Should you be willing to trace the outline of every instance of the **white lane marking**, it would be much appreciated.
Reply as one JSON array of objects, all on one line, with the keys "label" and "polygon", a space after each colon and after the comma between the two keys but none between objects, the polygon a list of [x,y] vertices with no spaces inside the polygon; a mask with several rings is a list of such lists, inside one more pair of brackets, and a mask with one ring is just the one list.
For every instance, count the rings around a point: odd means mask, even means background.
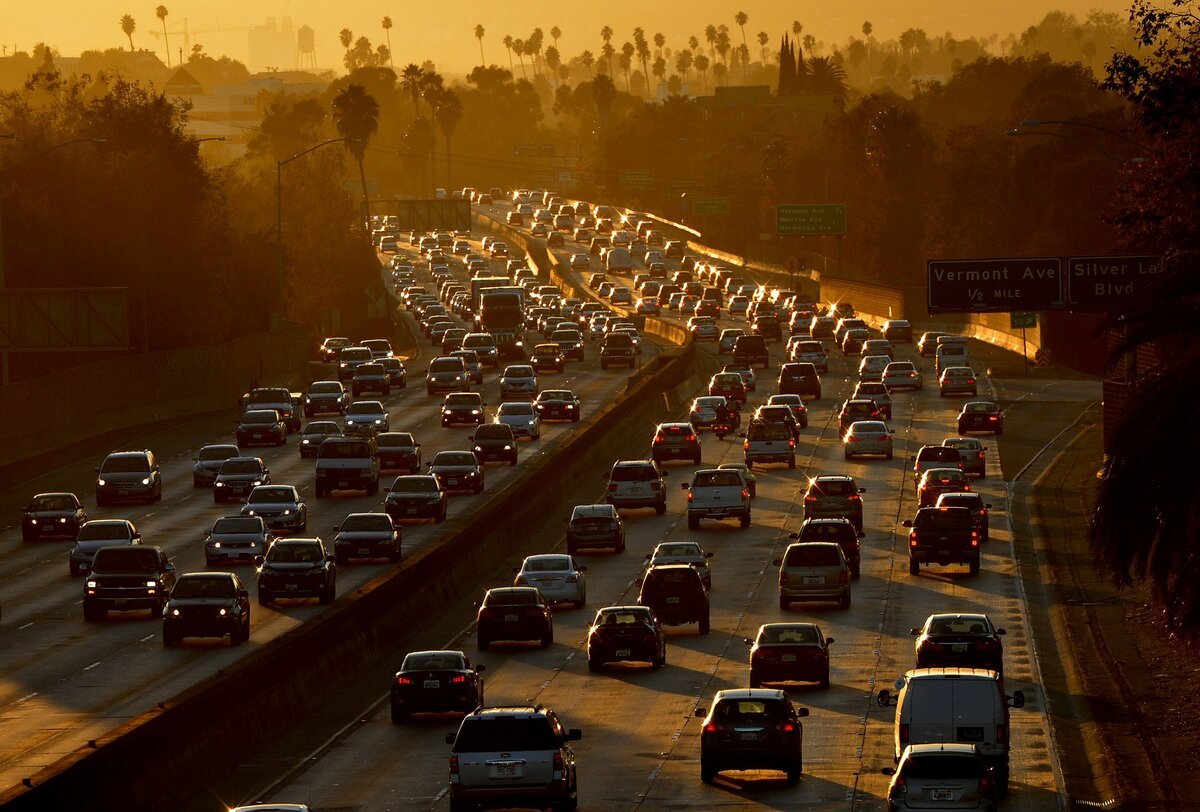
[{"label": "white lane marking", "polygon": [[139,642],[145,642],[149,641],[153,639],[158,635],[154,634],[150,634],[140,639]]},{"label": "white lane marking", "polygon": [[28,628],[35,624],[34,623],[33,621],[19,627],[19,630],[23,630]]},{"label": "white lane marking", "polygon": [[102,663],[99,661],[97,661],[86,667],[82,671],[88,671],[94,669]]},{"label": "white lane marking", "polygon": [[39,695],[39,693],[35,691],[28,694],[24,696],[17,700],[17,704],[20,704]]}]

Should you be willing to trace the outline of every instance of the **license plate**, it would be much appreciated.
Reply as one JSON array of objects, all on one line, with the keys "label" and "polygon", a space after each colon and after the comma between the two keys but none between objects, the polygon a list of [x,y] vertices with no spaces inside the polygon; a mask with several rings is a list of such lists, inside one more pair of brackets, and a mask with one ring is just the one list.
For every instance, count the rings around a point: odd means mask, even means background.
[{"label": "license plate", "polygon": [[293,583],[289,583],[285,585],[285,591],[294,591],[298,589],[298,584]]},{"label": "license plate", "polygon": [[416,508],[410,508],[406,509],[406,515],[416,515],[418,511]]},{"label": "license plate", "polygon": [[517,622],[518,618],[518,614],[506,614],[504,617],[505,622]]},{"label": "license plate", "polygon": [[253,433],[252,435],[252,439],[256,439],[257,440],[262,438],[262,437],[261,433]]},{"label": "license plate", "polygon": [[759,740],[759,734],[756,732],[742,732],[739,737],[741,741],[750,742],[755,742]]},{"label": "license plate", "polygon": [[666,598],[666,604],[680,604],[680,598],[676,596]]},{"label": "license plate", "polygon": [[127,599],[122,598],[114,599],[114,606],[118,608],[123,607],[127,605]]},{"label": "license plate", "polygon": [[948,801],[953,800],[952,791],[948,789],[934,789],[932,792],[932,799],[936,801]]},{"label": "license plate", "polygon": [[349,486],[349,482],[347,481],[339,481],[338,483],[338,487],[343,488],[348,488]]},{"label": "license plate", "polygon": [[455,486],[459,483],[457,483],[457,479],[453,478],[449,478],[446,483],[450,486]]},{"label": "license plate", "polygon": [[370,552],[370,548],[359,548],[357,553],[361,556],[367,556]]},{"label": "license plate", "polygon": [[969,644],[963,643],[956,643],[952,645],[952,651],[956,653],[966,653],[969,649]]},{"label": "license plate", "polygon": [[792,654],[786,654],[781,657],[783,662],[793,662],[797,659],[796,655]]},{"label": "license plate", "polygon": [[804,576],[802,583],[808,585],[819,585],[824,584],[825,580],[823,576]]},{"label": "license plate", "polygon": [[440,680],[423,680],[423,687],[426,689],[440,689]]},{"label": "license plate", "polygon": [[619,649],[614,653],[618,657],[629,657],[631,653],[629,649]]},{"label": "license plate", "polygon": [[491,768],[491,775],[495,778],[510,778],[518,776],[517,764],[494,764]]}]

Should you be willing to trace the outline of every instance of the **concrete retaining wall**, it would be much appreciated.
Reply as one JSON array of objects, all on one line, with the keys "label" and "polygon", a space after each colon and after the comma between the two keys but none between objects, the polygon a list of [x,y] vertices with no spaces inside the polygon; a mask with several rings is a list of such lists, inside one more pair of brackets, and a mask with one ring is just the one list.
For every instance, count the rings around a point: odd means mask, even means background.
[{"label": "concrete retaining wall", "polygon": [[42,377],[0,387],[0,412],[6,419],[0,422],[0,467],[52,452],[113,431],[237,406],[237,399],[253,379],[264,385],[298,385],[306,382],[311,339],[305,327],[287,324],[283,330],[246,336],[225,344],[113,358]]}]

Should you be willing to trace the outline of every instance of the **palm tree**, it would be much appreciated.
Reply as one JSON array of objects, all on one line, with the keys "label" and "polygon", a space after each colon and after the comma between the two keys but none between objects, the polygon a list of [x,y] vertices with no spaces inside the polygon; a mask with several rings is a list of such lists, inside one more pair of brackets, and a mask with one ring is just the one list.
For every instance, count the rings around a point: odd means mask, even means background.
[{"label": "palm tree", "polygon": [[688,40],[688,45],[690,49],[694,54],[698,51],[699,47],[699,40],[695,35],[691,35]]},{"label": "palm tree", "polygon": [[665,36],[661,33],[656,33],[653,38],[654,43],[657,50],[655,56],[657,58],[663,56],[662,51],[665,44]]},{"label": "palm tree", "polygon": [[667,66],[665,58],[658,56],[654,61],[652,69],[653,73],[659,84],[661,84],[664,80]]},{"label": "palm tree", "polygon": [[714,84],[718,85],[723,84],[723,80],[727,74],[728,70],[727,66],[723,63],[719,62],[713,65],[714,80]]},{"label": "palm tree", "polygon": [[136,29],[136,23],[133,17],[126,13],[120,20],[120,25],[122,30],[129,40],[130,46],[130,51],[133,52],[134,48],[132,40],[132,34]]},{"label": "palm tree", "polygon": [[558,41],[562,33],[561,29],[557,25],[550,28],[550,34],[554,42],[555,47],[558,48]]},{"label": "palm tree", "polygon": [[862,40],[855,38],[850,43],[847,49],[847,59],[858,77],[860,84],[863,84],[860,67],[867,55],[867,49],[865,44]]},{"label": "palm tree", "polygon": [[872,60],[871,43],[871,35],[873,30],[873,26],[869,21],[865,21],[861,29],[865,39],[867,47],[867,71],[869,80],[872,73],[871,60]]},{"label": "palm tree", "polygon": [[513,51],[516,53],[522,69],[522,79],[527,78],[525,68],[523,56],[525,52],[525,41],[521,39],[513,39]]},{"label": "palm tree", "polygon": [[581,64],[585,67],[588,73],[589,79],[592,77],[592,68],[595,62],[595,58],[591,51],[585,49],[580,55],[579,59]]},{"label": "palm tree", "polygon": [[414,63],[410,63],[403,70],[401,76],[401,85],[402,89],[410,93],[414,104],[414,110],[417,116],[420,117],[419,101],[424,73],[420,66]]},{"label": "palm tree", "polygon": [[626,77],[627,87],[627,92],[632,92],[630,72],[632,65],[633,47],[631,43],[625,43],[618,58],[618,66],[624,73]]},{"label": "palm tree", "polygon": [[423,97],[430,108],[431,120],[433,120],[436,112],[436,107],[438,100],[444,89],[444,80],[442,76],[435,71],[424,70],[421,80],[420,87],[421,96]]},{"label": "palm tree", "polygon": [[459,96],[452,90],[446,90],[439,95],[435,116],[436,121],[446,140],[446,188],[452,188],[451,155],[451,140],[454,132],[463,115],[463,108]]},{"label": "palm tree", "polygon": [[591,86],[591,92],[601,126],[606,125],[610,117],[612,102],[616,95],[617,91],[612,79],[608,75],[602,74],[594,79]]},{"label": "palm tree", "polygon": [[690,50],[685,49],[680,51],[676,56],[675,63],[676,72],[681,75],[685,81],[690,77],[690,70],[693,63],[693,56]]},{"label": "palm tree", "polygon": [[393,22],[390,16],[384,16],[381,23],[382,27],[385,32],[388,52],[389,67],[394,68],[393,58],[392,56],[393,52],[390,40],[390,31],[393,26]]},{"label": "palm tree", "polygon": [[557,89],[558,84],[558,70],[561,64],[561,56],[556,46],[549,46],[545,52],[545,60]]},{"label": "palm tree", "polygon": [[832,96],[839,105],[844,104],[846,93],[845,71],[835,60],[829,57],[814,57],[807,60],[807,67],[808,81],[813,93]]},{"label": "palm tree", "polygon": [[601,51],[601,55],[604,60],[607,67],[604,73],[610,76],[612,75],[612,58],[615,54],[615,48],[610,41],[603,44]]},{"label": "palm tree", "polygon": [[334,97],[331,106],[334,124],[340,136],[346,139],[346,146],[358,164],[364,204],[364,213],[368,212],[370,203],[367,187],[364,162],[367,145],[378,129],[379,119],[379,106],[376,100],[366,92],[365,87],[355,84],[349,84]]},{"label": "palm tree", "polygon": [[541,76],[541,56],[542,46],[544,39],[544,34],[541,28],[535,28],[531,35],[525,40],[525,50],[526,54],[530,55],[533,67],[537,76]]},{"label": "palm tree", "polygon": [[735,14],[735,22],[741,30],[743,40],[743,44],[747,44],[745,30],[745,26],[748,22],[749,19],[747,14],[743,11],[740,11]]},{"label": "palm tree", "polygon": [[709,57],[702,53],[694,56],[693,64],[702,77],[702,88],[707,89],[707,71],[710,65]]},{"label": "palm tree", "polygon": [[709,47],[709,54],[710,60],[715,58],[715,44],[717,39],[718,33],[716,26],[710,24],[705,27],[705,37]]},{"label": "palm tree", "polygon": [[486,65],[482,43],[485,32],[484,26],[481,24],[476,24],[474,31],[474,35],[479,42],[479,46],[481,58],[481,62],[480,63],[481,67]]},{"label": "palm tree", "polygon": [[510,71],[515,75],[515,69],[512,58],[513,54],[513,49],[515,42],[511,35],[507,35],[503,38],[502,43],[508,51],[510,60]]},{"label": "palm tree", "polygon": [[605,25],[601,30],[600,34],[605,46],[601,51],[605,56],[608,66],[608,72],[611,76],[612,70],[611,58],[614,52],[611,42],[614,32],[611,26]]},{"label": "palm tree", "polygon": [[169,12],[165,5],[158,5],[155,12],[157,18],[161,21],[163,29],[164,41],[167,57],[167,66],[171,67],[171,58],[168,33],[166,25],[166,18]]},{"label": "palm tree", "polygon": [[801,22],[795,19],[792,24],[791,29],[795,37],[799,38],[801,33],[803,29],[803,26]]},{"label": "palm tree", "polygon": [[769,59],[766,46],[769,40],[769,36],[767,32],[763,31],[757,35],[757,39],[760,45],[760,54],[764,65],[766,65]]},{"label": "palm tree", "polygon": [[728,56],[731,46],[730,38],[727,32],[723,31],[718,31],[716,48],[717,52],[721,57],[726,69],[728,68]]},{"label": "palm tree", "polygon": [[803,48],[811,53],[815,52],[816,41],[814,36],[811,33],[803,36]]}]

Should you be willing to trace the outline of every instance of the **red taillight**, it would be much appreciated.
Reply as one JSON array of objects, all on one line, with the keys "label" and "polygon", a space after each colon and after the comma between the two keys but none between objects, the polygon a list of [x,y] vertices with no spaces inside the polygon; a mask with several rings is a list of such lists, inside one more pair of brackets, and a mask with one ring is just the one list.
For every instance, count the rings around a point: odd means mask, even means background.
[{"label": "red taillight", "polygon": [[495,618],[499,614],[497,610],[488,608],[482,608],[479,613],[479,619],[482,620]]},{"label": "red taillight", "polygon": [[781,733],[788,733],[795,732],[797,728],[795,724],[789,721],[790,722],[785,722],[778,725],[777,728]]},{"label": "red taillight", "polygon": [[743,447],[745,451],[749,451],[749,446],[750,444],[748,440],[744,442],[744,446]]},{"label": "red taillight", "polygon": [[817,501],[817,497],[812,495],[810,495],[805,497],[805,501],[808,502],[815,502]]},{"label": "red taillight", "polygon": [[909,743],[909,724],[899,724],[899,738],[901,745]]},{"label": "red taillight", "polygon": [[789,584],[789,577],[787,571],[781,571],[779,575],[779,583],[781,586],[785,586]]},{"label": "red taillight", "polygon": [[910,547],[914,548],[918,546],[917,535],[915,531],[911,531],[909,538]]},{"label": "red taillight", "polygon": [[861,501],[861,496],[857,494],[852,494],[848,497],[850,501]]},{"label": "red taillight", "polygon": [[654,440],[655,443],[661,443],[665,442],[665,438],[661,436],[656,436]]},{"label": "red taillight", "polygon": [[566,578],[565,583],[578,583],[578,577],[575,575],[571,575]]},{"label": "red taillight", "polygon": [[992,415],[993,416],[989,416],[989,421],[995,422],[999,419],[998,416]]},{"label": "red taillight", "polygon": [[396,685],[409,685],[413,684],[413,680],[407,677],[399,676],[395,679]]},{"label": "red taillight", "polygon": [[749,490],[743,489],[741,493],[742,499],[746,499],[750,498]]},{"label": "red taillight", "polygon": [[1007,726],[1002,724],[996,726],[996,742],[1001,743],[1007,741]]},{"label": "red taillight", "polygon": [[789,447],[791,448],[795,448],[795,440],[789,440]]},{"label": "red taillight", "polygon": [[978,547],[979,543],[979,535],[978,531],[972,530],[971,547]]},{"label": "red taillight", "polygon": [[451,755],[450,760],[450,775],[459,775],[459,758],[455,755]]},{"label": "red taillight", "polygon": [[[656,481],[650,483],[650,489],[653,491],[658,491],[661,487],[660,483]],[[615,490],[615,485],[614,488]]]},{"label": "red taillight", "polygon": [[974,384],[976,383],[975,379],[968,379],[966,382],[970,384]]},{"label": "red taillight", "polygon": [[562,755],[560,752],[555,752],[553,755],[552,769],[556,772],[561,772],[564,768],[564,763]]},{"label": "red taillight", "polygon": [[978,786],[978,794],[982,797],[987,797],[994,794],[995,788],[991,777],[986,775],[980,778]]},{"label": "red taillight", "polygon": [[891,788],[892,795],[899,795],[906,794],[907,789],[906,784],[906,780],[902,777],[898,777],[895,778]]},{"label": "red taillight", "polygon": [[704,726],[704,732],[713,733],[717,732],[718,727],[715,723],[709,722]]},{"label": "red taillight", "polygon": [[685,438],[685,440],[689,442],[693,442],[697,439],[695,434],[688,434]]},{"label": "red taillight", "polygon": [[608,486],[608,491],[611,492],[615,492],[618,490],[618,486],[614,483],[610,483]]},{"label": "red taillight", "polygon": [[984,452],[980,451],[979,453],[978,451],[978,458],[980,459],[984,459]]},{"label": "red taillight", "polygon": [[850,580],[850,574],[848,570],[842,570],[839,574],[839,584],[848,584]]},{"label": "red taillight", "polygon": [[693,496],[694,496],[692,491],[687,492],[687,500],[690,504],[693,500]]},{"label": "red taillight", "polygon": [[452,678],[451,681],[452,684],[465,684],[467,681],[467,677],[464,675],[457,675]]},{"label": "red taillight", "polygon": [[985,516],[986,515],[986,511],[985,509],[981,509],[979,512],[980,517],[981,516]]}]

